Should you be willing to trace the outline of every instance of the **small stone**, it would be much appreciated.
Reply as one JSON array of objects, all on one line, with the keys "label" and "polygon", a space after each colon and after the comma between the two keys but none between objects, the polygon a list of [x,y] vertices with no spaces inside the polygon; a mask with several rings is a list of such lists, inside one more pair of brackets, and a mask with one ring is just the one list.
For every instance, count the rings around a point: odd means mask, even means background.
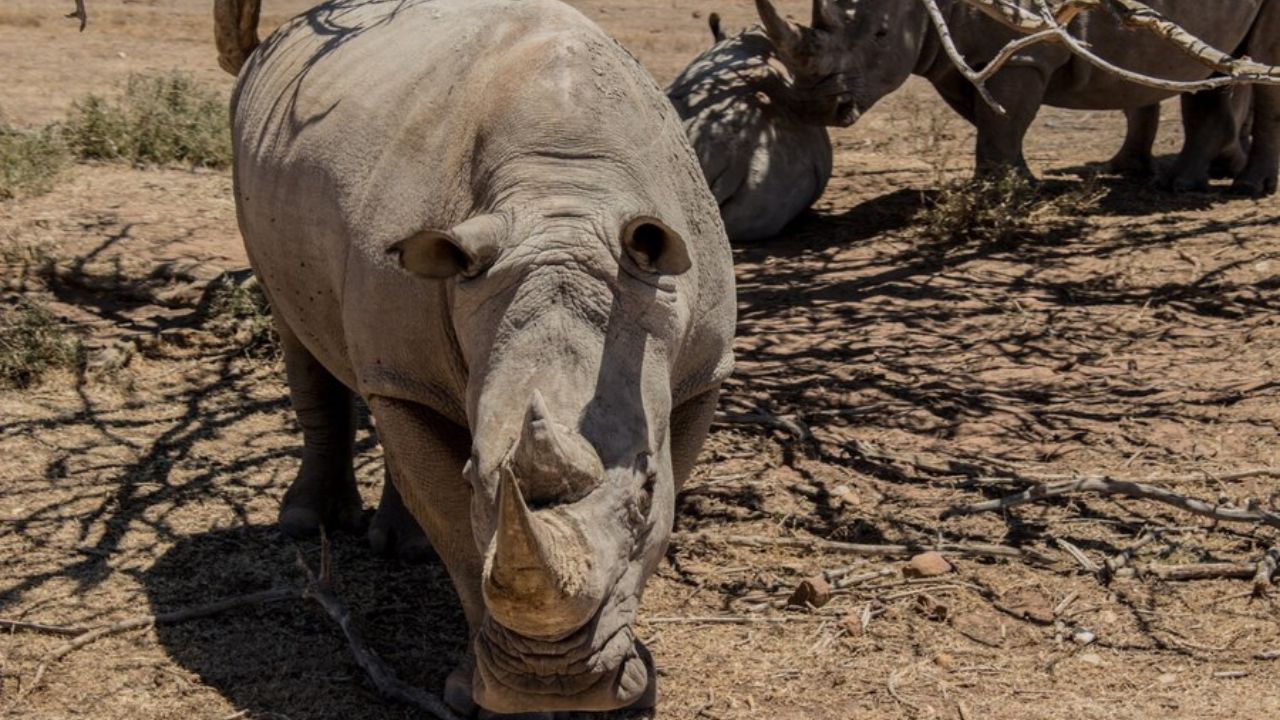
[{"label": "small stone", "polygon": [[946,670],[951,670],[954,665],[954,657],[947,653],[938,653],[933,659],[934,664]]},{"label": "small stone", "polygon": [[1078,656],[1080,661],[1093,666],[1100,666],[1103,662],[1102,658],[1097,653],[1083,653]]},{"label": "small stone", "polygon": [[1004,594],[1001,598],[1003,609],[1024,619],[1043,625],[1053,624],[1055,617],[1049,598],[1035,589],[1029,588],[1017,588]]},{"label": "small stone", "polygon": [[939,553],[932,551],[915,555],[904,569],[904,575],[909,578],[922,578],[939,576],[951,572],[954,567]]},{"label": "small stone", "polygon": [[828,603],[832,597],[830,585],[826,580],[819,576],[812,576],[801,581],[789,599],[787,605],[795,607],[810,607],[819,608]]},{"label": "small stone", "polygon": [[1091,631],[1085,628],[1076,628],[1072,634],[1072,641],[1079,645],[1086,646],[1092,644],[1096,639],[1096,635]]}]

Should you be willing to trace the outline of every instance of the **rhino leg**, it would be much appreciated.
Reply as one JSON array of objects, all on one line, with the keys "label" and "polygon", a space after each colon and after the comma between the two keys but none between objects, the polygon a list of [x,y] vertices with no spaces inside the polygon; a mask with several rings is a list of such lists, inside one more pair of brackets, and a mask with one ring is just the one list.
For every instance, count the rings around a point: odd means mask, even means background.
[{"label": "rhino leg", "polygon": [[1254,96],[1252,136],[1247,163],[1243,171],[1236,178],[1231,191],[1244,195],[1259,196],[1274,194],[1277,190],[1277,177],[1280,172],[1280,86],[1255,85],[1253,89]]},{"label": "rhino leg", "polygon": [[1045,91],[1045,74],[1036,67],[1009,66],[1001,70],[988,82],[988,89],[1007,112],[1003,116],[980,99],[976,101],[975,122],[977,128],[976,173],[978,177],[991,177],[1013,172],[1028,178],[1032,177],[1023,152],[1023,144],[1026,133],[1038,113]]},{"label": "rhino leg", "polygon": [[368,538],[370,545],[375,552],[385,556],[397,556],[402,560],[410,562],[421,562],[429,559],[435,554],[430,543],[417,521],[405,506],[391,476],[391,471],[388,464],[378,508],[370,524]]},{"label": "rhino leg", "polygon": [[1233,86],[1228,90],[1231,94],[1231,112],[1234,134],[1210,165],[1210,175],[1214,178],[1233,178],[1240,174],[1247,165],[1251,134],[1253,105],[1251,85]]},{"label": "rhino leg", "polygon": [[277,319],[292,405],[304,438],[301,467],[294,481],[285,494],[279,515],[279,525],[284,532],[293,537],[304,537],[315,534],[322,528],[358,531],[363,525],[362,504],[356,485],[352,462],[356,422],[354,398],[350,390],[325,369],[303,345],[289,327]]},{"label": "rhino leg", "polygon": [[1208,190],[1210,165],[1223,150],[1238,141],[1238,130],[1232,111],[1232,98],[1228,89],[1216,89],[1190,94],[1185,94],[1181,97],[1184,134],[1184,144],[1168,176],[1160,181],[1161,186],[1176,192],[1204,192]]},{"label": "rhino leg", "polygon": [[1151,177],[1155,171],[1152,149],[1158,132],[1161,110],[1158,103],[1141,107],[1124,109],[1127,123],[1126,134],[1122,148],[1105,164],[1108,172],[1128,177],[1145,178]]},{"label": "rhino leg", "polygon": [[[422,405],[375,396],[367,399],[387,458],[389,473],[404,506],[423,529],[449,573],[467,619],[470,637],[476,632],[485,613],[481,586],[483,563],[472,530],[470,508],[472,489],[462,472],[470,453],[471,438],[469,432]],[[476,709],[471,699],[471,674],[474,658],[470,649],[467,656],[449,677],[446,686],[446,701],[462,714],[469,715]]]}]

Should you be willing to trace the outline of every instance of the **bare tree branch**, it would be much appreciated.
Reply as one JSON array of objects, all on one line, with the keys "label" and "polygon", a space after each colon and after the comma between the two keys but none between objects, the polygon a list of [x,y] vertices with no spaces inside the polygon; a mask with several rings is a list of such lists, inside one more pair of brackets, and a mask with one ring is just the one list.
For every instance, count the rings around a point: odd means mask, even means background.
[{"label": "bare tree branch", "polygon": [[1175,493],[1169,490],[1138,482],[1091,478],[1041,484],[1018,493],[995,500],[951,507],[941,517],[945,518],[995,511],[1079,492],[1094,492],[1106,495],[1122,495],[1139,499],[1151,500],[1173,506],[1192,513],[1224,521],[1258,523],[1280,528],[1280,513],[1213,504]]},{"label": "bare tree branch", "polygon": [[82,32],[85,30],[87,23],[87,15],[84,3],[84,0],[75,0],[75,9],[65,17],[70,18],[79,18],[79,31]]},{"label": "bare tree branch", "polygon": [[[1007,27],[1027,36],[1008,43],[982,70],[977,70],[966,61],[954,43],[937,0],[922,0],[946,52],[959,71],[974,85],[985,102],[1002,115],[1005,111],[985,87],[986,82],[1020,51],[1042,42],[1056,42],[1088,62],[1129,82],[1177,93],[1194,92],[1242,83],[1280,84],[1280,67],[1259,63],[1247,58],[1237,58],[1210,45],[1139,0],[1059,0],[1053,8],[1049,0],[960,0]],[[1190,58],[1220,74],[1200,81],[1182,81],[1168,80],[1130,71],[1115,65],[1099,56],[1068,31],[1067,25],[1077,16],[1092,11],[1107,11],[1127,27],[1152,33]]]}]

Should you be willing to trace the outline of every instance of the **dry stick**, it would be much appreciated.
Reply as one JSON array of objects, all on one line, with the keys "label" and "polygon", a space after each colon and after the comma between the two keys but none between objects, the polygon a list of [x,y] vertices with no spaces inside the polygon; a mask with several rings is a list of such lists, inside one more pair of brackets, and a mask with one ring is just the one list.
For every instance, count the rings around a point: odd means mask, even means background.
[{"label": "dry stick", "polygon": [[1280,528],[1280,513],[1260,510],[1249,510],[1232,506],[1214,505],[1178,494],[1165,489],[1143,483],[1105,479],[1080,479],[1038,485],[1024,491],[995,500],[966,505],[952,506],[943,513],[942,519],[1000,510],[1078,492],[1094,492],[1105,495],[1118,495],[1155,501],[1176,507],[1192,513],[1224,521],[1258,523]]},{"label": "dry stick", "polygon": [[902,544],[880,545],[847,543],[816,538],[775,538],[755,536],[714,536],[703,533],[689,533],[681,532],[672,534],[672,542],[692,542],[699,541],[747,547],[780,547],[817,550],[871,557],[908,557],[929,550],[969,557],[1000,557],[1023,558],[1046,564],[1053,564],[1056,559],[1030,549],[993,544],[975,543]]},{"label": "dry stick", "polygon": [[724,616],[677,616],[646,618],[639,622],[652,625],[661,624],[781,624],[797,622],[815,622],[832,620],[830,616],[822,615],[794,615],[762,617],[758,616],[726,615]]},{"label": "dry stick", "polygon": [[1280,564],[1280,546],[1269,549],[1261,560],[1257,563],[1254,578],[1254,585],[1253,592],[1256,597],[1262,597],[1268,594],[1274,577]]},{"label": "dry stick", "polygon": [[1087,573],[1097,576],[1099,572],[1099,566],[1090,559],[1079,547],[1068,541],[1060,538],[1055,538],[1053,542],[1070,555],[1080,564]]},{"label": "dry stick", "polygon": [[70,18],[75,18],[79,19],[79,31],[82,32],[85,30],[87,23],[87,15],[84,4],[84,0],[75,0],[75,9],[65,17]]},{"label": "dry stick", "polygon": [[1238,563],[1208,563],[1184,565],[1163,565],[1151,564],[1141,568],[1140,572],[1145,575],[1153,576],[1163,580],[1180,581],[1210,579],[1253,578],[1257,570],[1258,564],[1250,562]]},{"label": "dry stick", "polygon": [[331,590],[332,568],[330,545],[327,537],[321,533],[321,566],[318,578],[298,552],[297,563],[309,581],[303,592],[304,597],[314,600],[343,631],[354,659],[380,693],[385,697],[414,707],[440,720],[459,720],[457,715],[438,697],[422,689],[409,685],[398,678],[373,651],[365,641],[359,628],[353,623],[349,609]]},{"label": "dry stick", "polygon": [[39,685],[50,665],[76,650],[107,636],[155,625],[173,624],[218,614],[232,609],[298,598],[298,590],[290,588],[276,588],[242,596],[224,599],[203,605],[157,614],[136,617],[105,626],[86,630],[52,651],[39,664],[31,684],[20,692],[20,696],[27,694]]},{"label": "dry stick", "polygon": [[0,629],[7,630],[11,632],[21,630],[53,635],[70,636],[77,636],[89,631],[91,628],[78,627],[56,626],[18,620],[0,618]]}]

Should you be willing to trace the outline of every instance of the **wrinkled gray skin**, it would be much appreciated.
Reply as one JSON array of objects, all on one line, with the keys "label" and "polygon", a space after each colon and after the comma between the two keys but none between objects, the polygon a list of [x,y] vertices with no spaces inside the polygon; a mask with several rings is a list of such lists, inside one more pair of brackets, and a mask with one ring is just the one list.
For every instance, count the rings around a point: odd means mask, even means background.
[{"label": "wrinkled gray skin", "polygon": [[[1022,141],[1041,104],[1087,110],[1132,110],[1155,104],[1173,93],[1130,83],[1071,54],[1067,48],[1054,44],[1040,44],[1022,51],[986,84],[1008,115],[1001,115],[984,102],[948,58],[921,2],[914,0],[815,0],[810,28],[784,20],[768,0],[755,0],[766,30],[797,78],[798,88],[814,103],[825,102],[827,123],[846,127],[881,98],[901,86],[912,73],[926,77],[953,108],[978,128],[976,159],[979,173],[1005,172],[1010,168],[1027,173]],[[1211,45],[1268,63],[1280,62],[1280,0],[1152,0],[1147,3]],[[1125,30],[1109,15],[1088,12],[1075,20],[1069,29],[1102,57],[1134,72],[1174,80],[1200,80],[1211,72],[1150,33]],[[1192,104],[1188,125],[1193,130],[1176,165],[1173,185],[1192,187],[1206,183],[1210,164],[1232,137],[1229,92],[1200,93]],[[1256,86],[1249,156],[1234,182],[1235,191],[1255,195],[1274,193],[1280,158],[1280,86]],[[979,67],[1017,34],[959,0],[939,0],[958,48],[972,66]]]},{"label": "wrinkled gray skin", "polygon": [[826,128],[807,119],[790,95],[790,79],[767,36],[757,27],[728,38],[720,31],[718,15],[710,15],[714,45],[692,61],[667,89],[667,95],[684,121],[686,131],[719,206],[730,239],[735,242],[749,242],[773,237],[821,196],[832,173],[832,148]]},{"label": "wrinkled gray skin", "polygon": [[253,52],[241,73],[234,102],[235,189],[240,225],[253,266],[267,291],[282,338],[291,391],[306,446],[293,501],[317,514],[346,512],[355,494],[351,482],[352,394],[363,396],[373,414],[397,495],[427,534],[451,575],[471,629],[470,652],[446,684],[446,700],[463,711],[517,712],[608,709],[653,703],[655,672],[631,628],[644,584],[664,554],[672,525],[676,492],[691,470],[712,417],[720,384],[731,369],[735,303],[730,251],[715,205],[670,103],[636,61],[577,11],[553,0],[332,0],[288,23]]}]

